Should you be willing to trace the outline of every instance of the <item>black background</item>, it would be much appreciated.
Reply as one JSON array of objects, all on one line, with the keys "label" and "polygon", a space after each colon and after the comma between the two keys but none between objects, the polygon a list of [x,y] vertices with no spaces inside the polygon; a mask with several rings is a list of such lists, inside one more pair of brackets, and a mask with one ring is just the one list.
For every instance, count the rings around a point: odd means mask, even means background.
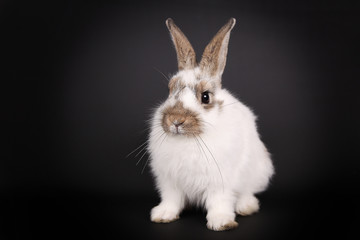
[{"label": "black background", "polygon": [[[225,237],[230,239],[299,238],[338,236],[343,239],[357,233],[360,171],[359,163],[359,114],[357,42],[359,6],[355,1],[200,1],[73,1],[1,1],[0,6],[0,48],[3,115],[2,135],[4,139],[0,170],[1,207],[0,218],[0,239],[48,239],[74,237],[80,238],[117,239],[122,237],[171,239],[176,238],[216,239]],[[178,222],[162,225],[149,222],[149,211],[159,200],[147,167],[141,175],[147,156],[136,166],[142,154],[124,157],[147,139],[148,121],[153,108],[167,97],[167,83],[161,72],[168,76],[176,72],[176,56],[165,23],[167,17],[172,18],[188,37],[199,57],[209,40],[230,17],[236,17],[237,23],[231,34],[227,65],[223,77],[223,85],[254,110],[259,117],[258,124],[262,138],[272,154],[277,173],[267,191],[259,195],[263,210],[251,217],[236,217],[240,227],[232,231],[217,234],[206,229],[205,212],[194,209],[185,211]]]}]

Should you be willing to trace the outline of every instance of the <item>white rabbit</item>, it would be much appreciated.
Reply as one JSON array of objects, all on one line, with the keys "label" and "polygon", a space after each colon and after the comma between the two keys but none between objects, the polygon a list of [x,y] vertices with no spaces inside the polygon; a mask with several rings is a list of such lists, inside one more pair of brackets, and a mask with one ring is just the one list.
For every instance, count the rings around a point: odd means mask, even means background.
[{"label": "white rabbit", "polygon": [[235,24],[235,19],[231,18],[218,32],[205,49],[201,61],[197,64],[194,50],[186,37],[170,18],[165,21],[176,49],[179,70],[171,79],[169,83],[169,98],[157,108],[151,121],[151,129],[148,148],[150,155],[150,164],[161,199],[160,204],[151,210],[151,222],[164,223],[175,221],[187,203],[203,206],[207,209],[207,227],[212,230],[219,231],[235,228],[238,224],[235,220],[236,213],[243,215],[249,215],[259,210],[259,203],[254,194],[265,190],[274,171],[269,154],[259,137],[256,126],[256,118],[250,109],[243,104],[221,86],[221,78],[225,66],[230,32]]}]

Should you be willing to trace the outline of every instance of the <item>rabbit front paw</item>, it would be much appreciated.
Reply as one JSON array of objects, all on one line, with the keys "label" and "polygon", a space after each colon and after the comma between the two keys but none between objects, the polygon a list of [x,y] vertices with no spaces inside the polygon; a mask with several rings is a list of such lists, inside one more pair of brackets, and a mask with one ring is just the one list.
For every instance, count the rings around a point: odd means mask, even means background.
[{"label": "rabbit front paw", "polygon": [[161,223],[169,223],[179,219],[179,211],[171,207],[164,204],[159,204],[158,206],[154,207],[151,211],[151,220],[152,222]]},{"label": "rabbit front paw", "polygon": [[211,230],[217,231],[221,231],[228,230],[235,228],[239,225],[238,224],[234,219],[234,214],[227,214],[220,213],[216,214],[213,214],[209,215],[208,213],[207,220],[208,220],[207,224],[207,228]]}]

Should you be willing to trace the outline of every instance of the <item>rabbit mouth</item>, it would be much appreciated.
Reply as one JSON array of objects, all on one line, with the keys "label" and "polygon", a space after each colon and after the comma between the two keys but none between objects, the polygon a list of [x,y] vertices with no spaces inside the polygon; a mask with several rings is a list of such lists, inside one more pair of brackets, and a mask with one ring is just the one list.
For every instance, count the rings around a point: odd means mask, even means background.
[{"label": "rabbit mouth", "polygon": [[190,110],[184,108],[182,103],[178,101],[174,106],[166,108],[163,112],[162,126],[165,132],[170,133],[176,135],[185,135],[189,136],[198,135],[202,133],[200,121],[197,114]]},{"label": "rabbit mouth", "polygon": [[184,130],[184,126],[183,128],[182,123],[180,123],[174,122],[173,124],[169,126],[169,132],[171,132],[173,134],[184,134],[187,132]]}]

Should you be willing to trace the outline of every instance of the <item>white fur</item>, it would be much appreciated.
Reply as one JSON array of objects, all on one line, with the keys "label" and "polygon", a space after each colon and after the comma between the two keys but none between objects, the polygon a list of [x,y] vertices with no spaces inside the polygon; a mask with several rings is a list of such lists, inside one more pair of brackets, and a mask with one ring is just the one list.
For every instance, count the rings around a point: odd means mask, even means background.
[{"label": "white fur", "polygon": [[[215,230],[221,230],[228,224],[234,223],[235,217],[235,212],[246,216],[259,210],[259,204],[254,194],[265,190],[273,173],[273,166],[268,153],[258,134],[255,122],[256,118],[251,110],[224,89],[217,89],[215,96],[216,100],[223,101],[222,105],[216,105],[214,109],[207,110],[203,108],[196,98],[190,87],[186,87],[179,94],[178,100],[170,96],[155,112],[153,117],[148,149],[151,156],[150,164],[152,172],[155,177],[156,185],[161,197],[161,203],[151,211],[151,220],[158,222],[169,222],[177,219],[186,203],[204,206],[207,210],[208,228]],[[166,107],[174,105],[177,101],[181,101],[185,107],[199,114],[202,121],[207,121],[202,126],[203,132],[198,138],[182,135],[166,134],[160,125],[162,118],[162,110]],[[188,86],[194,85],[202,78],[200,69],[196,68],[192,70],[181,71],[176,75]],[[218,79],[207,79],[211,81],[221,81]]]}]

